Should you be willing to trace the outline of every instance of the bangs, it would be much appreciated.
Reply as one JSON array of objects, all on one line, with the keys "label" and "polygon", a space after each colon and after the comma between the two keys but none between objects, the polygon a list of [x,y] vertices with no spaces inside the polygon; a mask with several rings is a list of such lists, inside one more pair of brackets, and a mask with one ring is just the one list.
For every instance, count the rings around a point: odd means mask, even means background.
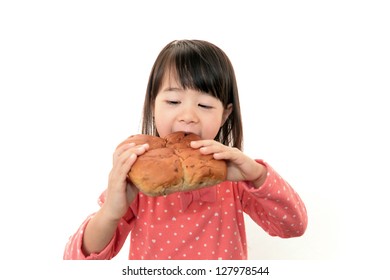
[{"label": "bangs", "polygon": [[228,97],[230,95],[229,88],[231,88],[231,82],[232,78],[228,60],[222,55],[220,50],[210,49],[210,46],[204,47],[200,44],[191,44],[188,42],[179,41],[172,44],[165,57],[163,57],[158,66],[156,81],[157,91],[160,88],[162,80],[162,74],[168,75],[174,78],[179,85],[184,89],[193,89],[210,95],[222,101],[223,105],[227,105],[230,101]]}]

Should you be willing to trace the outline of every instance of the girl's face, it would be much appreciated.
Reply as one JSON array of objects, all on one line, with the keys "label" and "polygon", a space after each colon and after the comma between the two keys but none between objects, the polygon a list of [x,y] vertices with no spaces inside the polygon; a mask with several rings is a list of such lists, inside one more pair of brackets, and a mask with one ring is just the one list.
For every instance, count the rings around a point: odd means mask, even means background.
[{"label": "girl's face", "polygon": [[220,100],[210,95],[191,89],[183,89],[171,75],[165,75],[160,90],[155,98],[154,113],[155,123],[157,131],[160,137],[164,137],[169,134],[178,131],[191,132],[197,134],[203,139],[214,139],[232,110],[232,103],[225,108]]}]

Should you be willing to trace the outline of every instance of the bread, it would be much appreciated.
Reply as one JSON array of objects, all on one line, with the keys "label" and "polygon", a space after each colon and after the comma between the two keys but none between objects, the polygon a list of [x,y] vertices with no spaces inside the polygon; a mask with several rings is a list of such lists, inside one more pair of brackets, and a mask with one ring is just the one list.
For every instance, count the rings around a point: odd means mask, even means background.
[{"label": "bread", "polygon": [[138,157],[128,174],[128,179],[144,193],[150,196],[159,196],[182,191],[188,191],[214,185],[226,180],[227,169],[226,162],[222,160],[215,160],[212,155],[202,155],[198,149],[194,149],[190,147],[190,142],[196,140],[200,140],[199,136],[191,133],[175,132],[163,138],[149,135],[140,134],[128,137],[125,142],[139,145],[145,143],[149,144],[149,150],[142,155]]}]

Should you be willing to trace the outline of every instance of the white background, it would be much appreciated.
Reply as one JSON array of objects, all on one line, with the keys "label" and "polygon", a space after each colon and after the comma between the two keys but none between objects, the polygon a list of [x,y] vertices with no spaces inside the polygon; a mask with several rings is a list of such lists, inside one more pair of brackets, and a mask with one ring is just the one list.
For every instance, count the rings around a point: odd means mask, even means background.
[{"label": "white background", "polygon": [[[176,39],[203,39],[214,43],[225,51],[234,65],[238,82],[244,125],[244,152],[253,157],[265,159],[294,187],[306,204],[309,220],[307,232],[301,238],[283,239],[269,236],[248,219],[247,228],[250,258],[268,260],[331,260],[374,263],[383,261],[382,254],[388,252],[388,240],[385,236],[389,215],[389,154],[390,32],[389,9],[383,1],[90,1],[2,1],[0,5],[0,143],[1,229],[2,256],[6,261],[23,260],[41,263],[61,259],[68,238],[88,215],[98,209],[97,198],[106,186],[113,150],[125,138],[140,131],[141,110],[149,72],[158,53],[169,42]],[[126,260],[128,251],[126,246],[116,259]]]}]

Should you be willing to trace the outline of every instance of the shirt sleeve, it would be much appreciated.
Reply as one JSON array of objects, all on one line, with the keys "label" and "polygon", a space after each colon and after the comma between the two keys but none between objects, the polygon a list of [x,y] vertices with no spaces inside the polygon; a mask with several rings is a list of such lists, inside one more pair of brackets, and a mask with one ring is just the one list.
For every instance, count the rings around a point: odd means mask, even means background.
[{"label": "shirt sleeve", "polygon": [[305,206],[298,194],[269,164],[261,160],[256,160],[259,164],[263,164],[267,170],[267,176],[265,182],[259,188],[255,188],[251,182],[243,182],[239,183],[239,190],[244,213],[246,213],[271,236],[278,236],[283,238],[296,237],[303,235],[307,227],[308,218]]},{"label": "shirt sleeve", "polygon": [[[95,213],[88,216],[78,229],[69,239],[68,243],[66,244],[63,259],[66,260],[107,260],[111,259],[117,255],[125,242],[128,235],[134,226],[135,221],[136,217],[137,199],[128,210],[126,214],[122,218],[119,223],[115,233],[112,239],[105,249],[98,253],[93,253],[87,256],[83,253],[82,246],[83,238],[85,229],[89,221],[94,217]],[[98,202],[100,206],[104,203],[105,199],[105,191],[99,198]]]}]

